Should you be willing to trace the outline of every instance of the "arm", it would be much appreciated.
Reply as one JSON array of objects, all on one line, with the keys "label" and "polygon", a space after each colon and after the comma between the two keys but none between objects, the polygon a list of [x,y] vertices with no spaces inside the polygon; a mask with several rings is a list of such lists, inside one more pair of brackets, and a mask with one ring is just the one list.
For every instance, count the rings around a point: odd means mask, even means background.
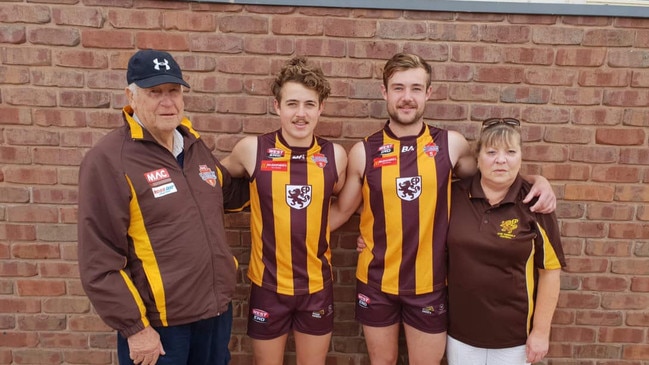
[{"label": "arm", "polygon": [[459,178],[463,178],[473,176],[477,171],[477,162],[475,157],[471,152],[469,144],[461,133],[454,131],[449,131],[448,134],[449,156],[454,167],[454,175]]},{"label": "arm", "polygon": [[250,136],[244,138],[237,143],[230,154],[221,161],[221,163],[228,171],[232,177],[238,178],[247,176],[251,176],[254,170],[257,154],[257,137]]},{"label": "arm", "polygon": [[531,212],[545,213],[545,214],[554,212],[556,208],[556,197],[551,185],[547,179],[539,175],[529,175],[521,177],[533,185],[532,186],[530,191],[523,201],[525,203],[529,203],[534,197],[538,197],[537,203],[530,207]]},{"label": "arm", "polygon": [[358,142],[350,150],[346,173],[346,179],[343,187],[339,194],[337,199],[332,202],[329,214],[329,220],[330,230],[332,231],[338,228],[347,221],[352,214],[357,210],[362,200],[362,181],[365,168],[365,154],[364,147],[362,142]]},{"label": "arm", "polygon": [[252,174],[256,162],[257,150],[257,137],[245,137],[236,144],[231,154],[219,162],[227,171],[223,173],[229,177],[224,176],[224,211],[227,213],[240,212],[250,205],[250,186],[248,177]]},{"label": "arm", "polygon": [[79,172],[78,237],[78,257],[80,277],[84,290],[98,313],[107,325],[121,332],[123,336],[128,337],[144,329],[149,324],[141,298],[136,289],[130,290],[133,284],[128,273],[128,230],[130,219],[129,207],[131,194],[125,173],[110,164],[109,159],[101,152],[90,150],[82,162]]},{"label": "arm", "polygon": [[346,178],[347,158],[347,154],[345,150],[342,146],[338,144],[334,144],[334,151],[336,163],[336,167],[338,176],[338,179],[334,188],[334,194],[338,194],[342,189],[345,183]]},{"label": "arm", "polygon": [[526,348],[527,362],[534,363],[542,360],[548,352],[550,331],[553,314],[557,304],[560,288],[560,270],[556,269],[552,270],[539,269],[539,276],[536,303],[534,310],[533,328],[526,342]]}]

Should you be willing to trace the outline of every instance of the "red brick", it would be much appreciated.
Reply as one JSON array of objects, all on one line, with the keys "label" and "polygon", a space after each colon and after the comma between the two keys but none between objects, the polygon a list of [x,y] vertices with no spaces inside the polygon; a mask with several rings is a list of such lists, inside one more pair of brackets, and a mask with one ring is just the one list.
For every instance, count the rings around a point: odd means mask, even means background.
[{"label": "red brick", "polygon": [[591,67],[598,67],[603,65],[606,59],[606,50],[600,49],[569,48],[568,48],[562,48],[557,50],[555,65],[560,66],[568,66]]},{"label": "red brick", "polygon": [[594,326],[622,326],[624,318],[621,311],[613,311],[591,310],[579,310],[576,315],[575,324],[579,325]]},{"label": "red brick", "polygon": [[[0,298],[0,313],[39,313],[41,310],[41,301],[38,299],[26,298],[22,299]],[[0,272],[4,272],[2,269]]]},{"label": "red brick", "polygon": [[24,26],[18,26],[7,25],[3,26],[0,26],[0,43],[21,44],[26,42],[26,31]]},{"label": "red brick", "polygon": [[564,197],[567,200],[598,201],[608,202],[613,201],[615,190],[614,192],[614,187],[610,186],[590,185],[582,184],[565,184]]},{"label": "red brick", "polygon": [[582,283],[584,290],[590,290],[604,292],[611,292],[609,291],[617,292],[628,291],[630,285],[628,279],[620,277],[584,277]]},{"label": "red brick", "polygon": [[51,185],[56,183],[56,169],[47,167],[14,167],[10,166],[5,169],[5,181],[7,181],[22,184],[34,184]]},{"label": "red brick", "polygon": [[587,358],[585,359],[596,358],[598,359],[603,358],[618,358],[621,351],[620,347],[615,345],[589,344],[583,345],[575,345],[573,348],[573,353],[575,358]]},{"label": "red brick", "polygon": [[73,331],[88,332],[102,332],[111,331],[112,329],[103,323],[98,317],[90,315],[70,315],[68,321],[69,325],[69,329]]},{"label": "red brick", "polygon": [[155,49],[173,51],[186,51],[190,49],[189,35],[164,32],[139,32],[135,34],[135,45],[141,49]]},{"label": "red brick", "polygon": [[22,331],[62,331],[66,329],[66,319],[65,315],[57,315],[59,316],[51,315],[39,314],[37,315],[22,315],[17,317],[17,321],[18,329]]},{"label": "red brick", "polygon": [[595,341],[596,336],[596,332],[592,328],[584,327],[555,327],[552,331],[550,337],[551,341],[561,342],[582,343],[590,343]]},{"label": "red brick", "polygon": [[174,11],[172,12],[164,12],[162,15],[162,25],[163,29],[167,29],[183,31],[198,32],[214,32],[216,29],[216,22],[215,15],[208,13],[198,13]]},{"label": "red brick", "polygon": [[595,293],[591,293],[581,292],[577,293],[565,292],[561,292],[557,306],[559,308],[569,308],[590,309],[594,309],[599,308],[600,302],[600,296]]},{"label": "red brick", "polygon": [[29,29],[27,33],[27,38],[30,43],[35,44],[51,46],[77,46],[80,42],[80,32],[76,29],[38,28],[34,29]]},{"label": "red brick", "polygon": [[45,297],[60,296],[65,294],[65,283],[60,280],[41,280],[32,279],[28,280],[17,280],[16,283],[17,291],[20,296],[43,296]]},{"label": "red brick", "polygon": [[76,313],[78,314],[89,313],[90,309],[90,303],[88,299],[84,297],[80,298],[70,297],[51,297],[43,300],[43,313]]},{"label": "red brick", "polygon": [[118,29],[145,29],[152,30],[161,29],[162,17],[162,12],[158,10],[144,10],[122,9],[109,10],[108,13],[107,20],[109,24]]},{"label": "red brick", "polygon": [[560,27],[549,27],[547,28],[540,28],[535,30],[532,35],[532,41],[537,44],[564,45],[576,45],[582,42],[583,31],[579,29]]},{"label": "red brick", "polygon": [[601,238],[605,237],[606,233],[606,226],[603,222],[577,221],[578,222],[562,221],[561,226],[562,235],[569,237],[580,237],[597,238]]},{"label": "red brick", "polygon": [[644,342],[644,330],[640,329],[632,328],[609,328],[603,327],[599,329],[598,340],[601,342],[634,343],[640,343]]},{"label": "red brick", "polygon": [[13,329],[16,327],[16,317],[13,315],[7,315],[4,314],[0,315],[0,329],[4,330],[8,330]]},{"label": "red brick", "polygon": [[630,242],[622,240],[597,240],[591,239],[587,241],[585,253],[590,256],[620,257],[626,257],[630,256],[632,246]]},{"label": "red brick", "polygon": [[7,208],[8,221],[15,222],[47,222],[51,223],[58,222],[58,212],[56,207],[27,205],[29,206],[15,206]]},{"label": "red brick", "polygon": [[[568,86],[572,86],[577,76],[576,71],[555,69],[531,69],[525,71],[525,81],[532,85],[545,85]],[[522,59],[523,55],[514,54],[507,56],[515,60]],[[524,63],[520,60],[513,63]],[[515,52],[514,50],[509,52]],[[537,59],[540,56],[536,56]]]},{"label": "red brick", "polygon": [[624,115],[622,110],[613,110],[610,108],[606,108],[588,107],[590,108],[576,110],[573,119],[573,123],[579,125],[614,125],[621,124]]},{"label": "red brick", "polygon": [[63,357],[66,363],[73,364],[82,364],[86,365],[103,364],[112,364],[112,351],[88,350],[84,351],[63,351]]},{"label": "red brick", "polygon": [[218,17],[218,27],[221,32],[226,33],[237,33],[260,34],[267,34],[269,29],[269,21],[267,17],[252,15],[237,14],[239,15],[229,15]]},{"label": "red brick", "polygon": [[646,63],[646,57],[648,53],[646,50],[636,50],[618,49],[610,50],[608,57],[608,62],[611,67],[643,67]]},{"label": "red brick", "polygon": [[242,53],[244,45],[243,38],[237,35],[225,34],[206,34],[198,33],[196,34],[192,34],[189,38],[189,44],[191,49],[200,52],[214,52],[228,54],[237,54]]},{"label": "red brick", "polygon": [[27,347],[36,347],[39,342],[39,337],[37,333],[33,332],[0,332],[0,342],[3,346],[16,348]]},{"label": "red brick", "polygon": [[36,231],[34,226],[30,224],[16,224],[0,223],[0,239],[4,240],[15,241],[32,241],[36,239]]},{"label": "red brick", "polygon": [[78,192],[76,188],[58,187],[35,187],[33,190],[33,203],[48,204],[77,204],[77,192]]},{"label": "red brick", "polygon": [[624,346],[623,353],[623,359],[628,360],[634,359],[643,360],[649,360],[649,345],[628,345]]},{"label": "red brick", "polygon": [[649,224],[645,223],[637,223],[631,222],[629,223],[614,223],[610,224],[609,229],[609,238],[632,239],[649,239]]},{"label": "red brick", "polygon": [[636,310],[646,310],[649,306],[649,297],[645,294],[631,294],[618,293],[614,294],[602,294],[602,308],[607,309]]},{"label": "red brick", "polygon": [[45,278],[79,278],[78,270],[78,266],[76,263],[58,262],[42,262],[39,266],[41,276]]},{"label": "red brick", "polygon": [[346,53],[346,41],[335,39],[299,39],[295,41],[295,53],[305,55],[311,57],[319,56],[338,57],[344,57]]},{"label": "red brick", "polygon": [[99,28],[104,24],[104,20],[100,9],[94,8],[61,7],[61,8],[52,8],[52,19],[55,24],[60,25],[64,25],[81,26]]},{"label": "red brick", "polygon": [[0,22],[7,23],[46,23],[50,21],[50,15],[49,8],[45,6],[29,4],[31,5],[24,5],[12,4],[10,5],[4,5],[0,7]]},{"label": "red brick", "polygon": [[60,364],[63,360],[60,350],[46,350],[38,348],[39,349],[17,349],[13,351],[13,356],[15,364]]},{"label": "red brick", "polygon": [[[127,31],[108,29],[110,30],[96,29],[98,30],[91,29],[93,30],[82,30],[82,36],[81,43],[84,47],[91,48],[118,49],[131,49],[134,45],[134,38],[131,32]],[[94,60],[87,60],[91,63],[96,63],[103,62],[102,58]]]},{"label": "red brick", "polygon": [[108,67],[108,61],[105,54],[96,51],[74,50],[67,51],[57,51],[54,57],[55,59],[54,64],[65,67],[72,67],[86,69],[102,69]]}]

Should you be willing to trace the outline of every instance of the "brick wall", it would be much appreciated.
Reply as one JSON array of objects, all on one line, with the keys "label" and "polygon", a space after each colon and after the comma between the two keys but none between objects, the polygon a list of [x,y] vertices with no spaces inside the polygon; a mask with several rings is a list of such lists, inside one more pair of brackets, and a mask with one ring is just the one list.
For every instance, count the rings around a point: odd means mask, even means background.
[{"label": "brick wall", "polygon": [[[273,114],[268,81],[281,64],[293,54],[304,54],[320,64],[332,82],[333,91],[318,128],[320,134],[348,146],[381,126],[386,117],[379,90],[381,66],[397,51],[418,52],[433,64],[434,92],[425,116],[434,124],[463,132],[471,140],[478,134],[480,120],[492,116],[512,116],[524,119],[525,172],[542,174],[552,181],[559,199],[558,210],[569,265],[562,275],[562,292],[555,317],[548,365],[649,365],[649,151],[647,144],[649,123],[649,19],[539,15],[518,15],[251,6],[166,1],[106,0],[66,0],[2,1],[0,7],[0,364],[114,364],[114,333],[99,320],[79,285],[76,257],[76,172],[83,154],[104,134],[121,124],[119,109],[124,105],[125,65],[136,48],[156,48],[171,51],[183,67],[192,88],[186,96],[187,113],[218,156],[224,156],[242,136],[269,131],[279,126]],[[357,220],[356,216],[332,237],[336,284],[336,323],[328,364],[369,365],[358,324],[353,319],[355,244]],[[227,216],[231,246],[242,264],[235,310],[235,326],[231,344],[236,365],[251,364],[250,343],[244,334],[247,287],[244,277],[249,249],[248,215]],[[295,363],[290,342],[286,363]]]}]

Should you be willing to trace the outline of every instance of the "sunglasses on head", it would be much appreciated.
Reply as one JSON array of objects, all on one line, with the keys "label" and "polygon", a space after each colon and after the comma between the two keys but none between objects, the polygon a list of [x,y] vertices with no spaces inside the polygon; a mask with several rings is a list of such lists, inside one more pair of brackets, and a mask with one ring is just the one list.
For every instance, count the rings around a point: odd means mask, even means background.
[{"label": "sunglasses on head", "polygon": [[520,127],[520,122],[518,119],[512,118],[491,118],[484,120],[482,123],[482,129],[485,129],[499,124],[503,124],[508,125],[514,127]]}]

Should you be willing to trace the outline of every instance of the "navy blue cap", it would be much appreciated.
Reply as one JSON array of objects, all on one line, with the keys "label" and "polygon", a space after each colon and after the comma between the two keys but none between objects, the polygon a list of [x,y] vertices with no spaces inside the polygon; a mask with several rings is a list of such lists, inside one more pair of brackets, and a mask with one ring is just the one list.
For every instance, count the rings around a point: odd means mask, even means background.
[{"label": "navy blue cap", "polygon": [[182,79],[182,72],[178,64],[169,53],[163,51],[151,50],[140,50],[133,55],[128,62],[127,79],[128,84],[134,83],[141,88],[150,88],[161,84],[168,83],[180,84],[187,87],[190,87],[188,83]]}]

